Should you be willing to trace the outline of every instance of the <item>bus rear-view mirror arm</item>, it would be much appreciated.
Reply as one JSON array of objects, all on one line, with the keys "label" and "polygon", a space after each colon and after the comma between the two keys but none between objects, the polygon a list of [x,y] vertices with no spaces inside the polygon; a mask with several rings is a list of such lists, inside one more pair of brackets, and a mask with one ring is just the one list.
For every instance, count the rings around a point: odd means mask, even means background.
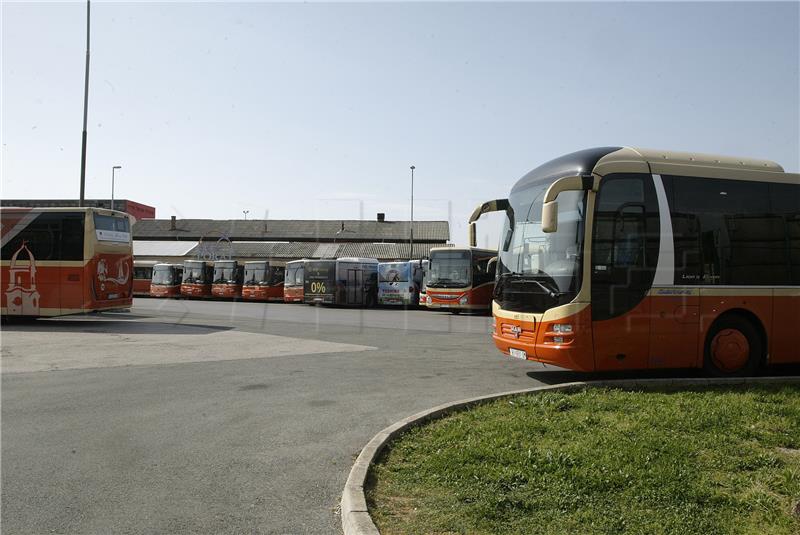
[{"label": "bus rear-view mirror arm", "polygon": [[556,232],[558,224],[558,204],[556,200],[559,194],[565,191],[572,191],[591,190],[596,191],[597,185],[597,178],[592,175],[581,175],[561,178],[553,182],[548,188],[543,199],[542,220],[542,231],[546,233]]},{"label": "bus rear-view mirror arm", "polygon": [[471,247],[477,247],[476,227],[475,223],[483,214],[500,211],[506,211],[511,223],[511,229],[514,225],[513,212],[507,199],[495,199],[497,200],[488,201],[483,203],[476,208],[471,215],[468,222],[469,226],[468,230],[469,234],[469,243]]}]

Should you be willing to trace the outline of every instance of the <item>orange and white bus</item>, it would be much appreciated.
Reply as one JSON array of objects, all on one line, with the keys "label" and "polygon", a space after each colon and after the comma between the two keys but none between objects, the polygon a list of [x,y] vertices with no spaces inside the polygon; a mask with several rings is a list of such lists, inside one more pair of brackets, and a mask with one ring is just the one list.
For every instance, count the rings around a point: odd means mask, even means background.
[{"label": "orange and white bus", "polygon": [[170,298],[180,297],[183,271],[183,265],[178,264],[158,263],[152,267],[153,274],[150,289],[150,295],[154,297],[172,297]]},{"label": "orange and white bus", "polygon": [[244,280],[242,288],[242,298],[246,300],[261,301],[284,301],[284,286],[285,270],[284,266],[273,265],[268,261],[249,261],[244,263]]},{"label": "orange and white bus", "polygon": [[284,286],[284,302],[299,303],[304,303],[304,274],[305,258],[299,260],[286,262]]},{"label": "orange and white bus", "polygon": [[508,198],[488,202],[477,208],[470,219],[471,236],[474,240],[474,222],[483,212],[506,211],[506,222],[501,236],[497,282],[493,305],[495,345],[506,354],[574,370],[590,371],[659,368],[704,368],[713,375],[747,375],[761,365],[800,362],[796,339],[800,328],[800,175],[786,173],[777,163],[759,160],[614,147],[578,151],[546,163],[522,177],[513,187]]},{"label": "orange and white bus", "polygon": [[133,260],[133,296],[149,296],[150,292],[154,266],[158,263],[155,261]]},{"label": "orange and white bus", "polygon": [[471,247],[442,247],[431,249],[426,282],[426,307],[434,309],[443,309],[458,314],[463,310],[482,311],[490,311],[495,280],[496,251]]},{"label": "orange and white bus", "polygon": [[204,298],[211,296],[211,289],[214,269],[212,263],[200,260],[184,260],[182,280],[180,291],[181,296]]},{"label": "orange and white bus", "polygon": [[129,308],[132,304],[132,246],[129,215],[120,212],[93,208],[1,208],[0,215],[2,226],[2,262],[0,272],[0,284],[3,316],[41,317]]},{"label": "orange and white bus", "polygon": [[214,271],[211,292],[214,297],[233,299],[238,299],[242,297],[243,274],[243,267],[235,260],[221,260],[213,262]]}]

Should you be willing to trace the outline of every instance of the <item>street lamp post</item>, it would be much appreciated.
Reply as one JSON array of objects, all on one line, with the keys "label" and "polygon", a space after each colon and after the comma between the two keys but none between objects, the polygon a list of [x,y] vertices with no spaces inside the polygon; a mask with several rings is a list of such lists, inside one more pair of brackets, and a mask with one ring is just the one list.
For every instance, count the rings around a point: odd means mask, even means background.
[{"label": "street lamp post", "polygon": [[414,196],[414,174],[415,166],[411,164],[410,168],[411,172],[411,206],[410,243],[409,260],[413,259],[413,241],[414,206],[413,202]]},{"label": "street lamp post", "polygon": [[83,208],[85,200],[85,170],[86,166],[87,134],[88,102],[89,76],[90,50],[90,1],[87,0],[87,8],[86,47],[85,70],[84,102],[81,159],[79,206]]},{"label": "street lamp post", "polygon": [[115,198],[114,194],[115,186],[114,187],[115,181],[115,172],[117,169],[121,169],[121,166],[117,165],[112,167],[112,180],[111,201],[111,208],[113,211],[114,207],[114,198]]},{"label": "street lamp post", "polygon": [[243,210],[244,218],[244,220],[247,220],[247,216],[249,212],[249,210]]}]

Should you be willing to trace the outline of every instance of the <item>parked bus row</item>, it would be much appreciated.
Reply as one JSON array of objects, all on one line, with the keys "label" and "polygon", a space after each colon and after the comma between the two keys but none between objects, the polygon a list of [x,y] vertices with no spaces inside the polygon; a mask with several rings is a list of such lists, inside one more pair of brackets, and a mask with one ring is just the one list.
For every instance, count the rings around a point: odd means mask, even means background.
[{"label": "parked bus row", "polygon": [[496,263],[496,252],[484,249],[443,247],[432,249],[428,259],[405,261],[381,262],[373,258],[303,259],[280,265],[267,261],[252,261],[222,260],[213,262],[190,260],[177,264],[135,261],[134,294],[141,296],[232,299],[361,307],[385,306],[422,307],[442,309],[457,313],[466,310],[490,310]]}]

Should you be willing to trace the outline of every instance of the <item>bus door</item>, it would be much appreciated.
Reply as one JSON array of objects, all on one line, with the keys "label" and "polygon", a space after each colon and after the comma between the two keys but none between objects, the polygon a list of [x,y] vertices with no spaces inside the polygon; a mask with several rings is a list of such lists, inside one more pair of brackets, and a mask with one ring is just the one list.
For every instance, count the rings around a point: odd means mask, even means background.
[{"label": "bus door", "polygon": [[363,304],[364,289],[363,286],[363,271],[360,269],[348,269],[347,272],[346,300],[346,304]]},{"label": "bus door", "polygon": [[659,249],[659,229],[658,208],[651,176],[643,174],[611,174],[602,180],[595,204],[591,266],[591,306],[595,369],[599,371],[619,369],[648,368],[650,345],[650,301],[647,297],[653,281]]}]

